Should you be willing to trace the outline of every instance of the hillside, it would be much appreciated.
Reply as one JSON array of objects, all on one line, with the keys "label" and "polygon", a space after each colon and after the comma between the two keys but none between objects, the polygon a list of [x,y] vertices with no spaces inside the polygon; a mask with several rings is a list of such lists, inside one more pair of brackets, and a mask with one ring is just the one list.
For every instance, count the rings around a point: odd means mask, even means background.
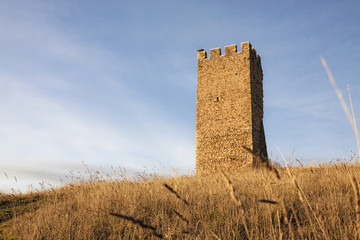
[{"label": "hillside", "polygon": [[92,181],[75,183],[61,188],[37,193],[17,195],[0,195],[0,239],[155,239],[159,238],[170,239],[332,239],[354,239],[358,236],[360,223],[358,182],[360,175],[360,166],[338,164],[312,167],[293,167],[288,170],[279,168],[280,180],[272,172],[265,169],[247,171],[235,176],[219,175],[200,178],[190,177],[166,178],[148,177],[141,181]]}]

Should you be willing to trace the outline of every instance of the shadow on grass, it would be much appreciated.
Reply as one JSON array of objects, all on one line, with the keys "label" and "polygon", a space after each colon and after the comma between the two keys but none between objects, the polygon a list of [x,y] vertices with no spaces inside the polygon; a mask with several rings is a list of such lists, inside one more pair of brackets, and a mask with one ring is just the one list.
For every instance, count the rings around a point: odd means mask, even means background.
[{"label": "shadow on grass", "polygon": [[18,216],[24,214],[24,213],[34,211],[39,208],[40,204],[39,203],[42,198],[41,196],[37,194],[38,195],[23,196],[25,197],[19,196],[7,195],[1,198],[0,199],[0,224],[5,222],[13,218],[14,216]]}]

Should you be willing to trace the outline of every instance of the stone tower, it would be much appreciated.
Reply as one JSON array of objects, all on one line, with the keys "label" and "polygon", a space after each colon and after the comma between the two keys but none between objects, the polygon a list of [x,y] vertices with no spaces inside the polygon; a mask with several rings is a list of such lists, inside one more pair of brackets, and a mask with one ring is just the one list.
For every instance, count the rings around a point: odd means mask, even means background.
[{"label": "stone tower", "polygon": [[234,173],[244,168],[254,166],[257,164],[253,155],[243,148],[243,146],[250,148],[256,153],[267,157],[267,153],[263,123],[263,77],[260,57],[256,52],[249,42],[241,43],[241,51],[237,52],[237,45],[225,46],[225,55],[221,55],[221,48],[210,49],[210,58],[203,49],[198,50],[197,55],[197,98],[196,121],[196,168],[197,174],[203,175],[209,173],[216,173],[218,167],[226,172]]}]

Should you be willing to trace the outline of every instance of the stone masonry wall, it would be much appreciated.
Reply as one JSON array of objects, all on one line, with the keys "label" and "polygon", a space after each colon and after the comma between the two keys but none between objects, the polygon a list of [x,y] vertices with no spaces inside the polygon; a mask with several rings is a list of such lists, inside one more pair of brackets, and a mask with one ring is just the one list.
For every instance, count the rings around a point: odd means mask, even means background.
[{"label": "stone masonry wall", "polygon": [[[251,64],[250,68],[251,80],[251,95],[252,117],[253,139],[253,150],[258,154],[267,157],[267,153],[263,122],[263,74],[261,64],[261,59],[254,49],[250,54],[250,60]],[[253,166],[257,166],[257,163],[254,158]]]},{"label": "stone masonry wall", "polygon": [[196,170],[199,175],[217,172],[217,167],[228,172],[237,172],[244,168],[250,167],[255,164],[253,156],[244,149],[243,145],[267,157],[264,131],[262,122],[263,114],[263,98],[261,59],[249,42],[241,43],[241,51],[237,52],[237,45],[225,46],[225,55],[221,55],[221,48],[210,49],[210,58],[208,58],[205,50],[198,50],[198,72],[197,95],[196,128]]}]

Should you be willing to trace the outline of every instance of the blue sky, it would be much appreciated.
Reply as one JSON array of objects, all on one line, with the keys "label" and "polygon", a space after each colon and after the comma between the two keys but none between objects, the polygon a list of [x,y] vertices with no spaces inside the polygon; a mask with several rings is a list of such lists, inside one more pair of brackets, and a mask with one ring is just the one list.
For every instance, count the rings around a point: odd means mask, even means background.
[{"label": "blue sky", "polygon": [[141,1],[51,1],[0,1],[0,191],[7,191],[11,188],[25,190],[30,183],[36,188],[41,180],[55,185],[72,170],[84,171],[83,160],[94,170],[124,167],[132,171],[154,170],[159,173],[167,173],[176,167],[182,172],[193,172],[195,168],[196,58],[197,49],[209,49],[249,41],[261,56],[264,75],[264,122],[268,151],[274,160],[278,159],[277,145],[286,156],[298,159],[306,163],[327,162],[341,157],[341,151],[347,159],[356,151],[355,137],[318,57],[323,56],[327,61],[342,92],[346,95],[346,85],[350,85],[356,116],[360,116],[360,28],[360,1],[171,1],[167,0]]}]

